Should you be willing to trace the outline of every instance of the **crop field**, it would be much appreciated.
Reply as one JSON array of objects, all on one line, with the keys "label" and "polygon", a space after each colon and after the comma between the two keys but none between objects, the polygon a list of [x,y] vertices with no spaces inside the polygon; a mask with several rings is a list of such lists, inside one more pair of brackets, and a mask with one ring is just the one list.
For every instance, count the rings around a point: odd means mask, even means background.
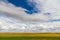
[{"label": "crop field", "polygon": [[58,33],[0,33],[0,40],[60,40],[60,34]]}]

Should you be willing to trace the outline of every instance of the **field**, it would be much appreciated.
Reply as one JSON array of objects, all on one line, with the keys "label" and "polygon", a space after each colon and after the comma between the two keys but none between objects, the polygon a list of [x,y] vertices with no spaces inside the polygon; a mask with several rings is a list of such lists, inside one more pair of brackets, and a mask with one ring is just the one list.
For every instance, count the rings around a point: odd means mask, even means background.
[{"label": "field", "polygon": [[60,40],[60,34],[58,33],[0,33],[0,40]]}]

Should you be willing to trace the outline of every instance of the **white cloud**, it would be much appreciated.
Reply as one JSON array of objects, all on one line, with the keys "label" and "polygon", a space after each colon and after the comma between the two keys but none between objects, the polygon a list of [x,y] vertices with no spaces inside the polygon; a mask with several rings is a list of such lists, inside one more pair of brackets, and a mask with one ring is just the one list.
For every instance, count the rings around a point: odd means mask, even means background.
[{"label": "white cloud", "polygon": [[[37,22],[35,25],[32,23],[32,25],[34,25],[32,26],[32,31],[34,27],[36,30],[38,30],[38,28],[42,28],[40,27],[41,25],[43,28],[47,28],[48,26],[50,27],[53,26],[54,27],[55,26],[56,27],[56,26],[60,26],[59,24],[60,24],[60,22],[59,23],[58,22],[51,22],[49,23],[49,22],[46,23],[42,23],[49,20],[53,20],[53,19],[60,19],[60,14],[59,13],[60,13],[60,5],[59,5],[60,3],[57,3],[57,1],[59,1],[60,2],[59,0],[33,0],[33,2],[36,2],[36,5],[35,6],[39,10],[42,10],[42,12],[40,13],[39,11],[38,13],[30,15],[25,12],[25,11],[29,11],[23,8],[20,7],[17,7],[15,5],[12,4],[7,2],[7,0],[2,0],[0,1],[0,12],[2,12],[2,13],[0,13],[0,14],[2,14],[3,16],[2,17],[0,16],[0,20],[1,22],[0,23],[1,25],[0,26],[4,26],[2,27],[3,28],[7,27],[6,29],[9,29],[9,28],[15,28],[18,27],[19,30],[19,27],[21,27],[21,25],[18,24],[23,24],[22,28],[28,27],[28,25],[31,26],[31,24],[29,24],[29,22]],[[44,15],[45,13],[51,13],[51,15]],[[9,22],[13,22],[14,24],[10,23],[8,24],[8,20]],[[22,21],[23,23],[17,23]],[[38,28],[35,28],[36,26],[38,26]],[[40,1],[42,4],[40,5]],[[18,22],[14,20],[18,20]],[[28,24],[24,22],[28,22]],[[29,2],[32,2],[32,1],[29,1]],[[32,5],[29,3],[29,5]],[[15,26],[15,27],[12,27],[12,26]],[[5,24],[3,25],[4,22]],[[13,20],[11,20],[12,18]],[[39,22],[41,22],[41,24]],[[10,27],[8,27],[9,25]],[[40,26],[37,25],[40,25]],[[4,15],[6,15],[4,16]],[[33,26],[35,26],[33,27]],[[7,16],[7,17],[6,17]],[[16,23],[15,22],[16,22]],[[31,27],[30,27],[31,28]],[[29,28],[28,29],[29,29]]]},{"label": "white cloud", "polygon": [[22,20],[27,21],[45,21],[49,18],[47,16],[43,15],[43,13],[34,14],[30,15],[24,12],[26,11],[27,11],[27,10],[20,7],[17,7],[10,3],[6,4],[8,3],[2,1],[0,4],[0,11],[5,12],[5,13],[10,15],[13,16],[18,16],[16,17],[20,20],[22,17]]},{"label": "white cloud", "polygon": [[[30,15],[25,12],[26,11],[28,10],[25,9],[20,7],[16,7],[16,6],[10,3],[6,2],[6,0],[5,1],[1,1],[0,4],[0,11],[5,12],[7,14],[12,15],[10,16],[15,17],[19,20],[30,21],[46,21],[50,19],[59,19],[60,17],[60,13],[59,15],[60,11],[59,12],[60,8],[59,6],[60,6],[57,2],[59,1],[57,0],[54,1],[50,0],[44,0],[46,1],[42,0],[36,0],[38,1],[35,0],[32,1],[34,2],[36,3],[36,7],[37,9],[43,11],[40,13],[41,12],[34,14]],[[46,13],[51,13],[51,15],[49,16],[43,15]],[[31,1],[29,1],[27,2],[33,2]],[[50,6],[50,4],[51,4],[51,5]]]}]

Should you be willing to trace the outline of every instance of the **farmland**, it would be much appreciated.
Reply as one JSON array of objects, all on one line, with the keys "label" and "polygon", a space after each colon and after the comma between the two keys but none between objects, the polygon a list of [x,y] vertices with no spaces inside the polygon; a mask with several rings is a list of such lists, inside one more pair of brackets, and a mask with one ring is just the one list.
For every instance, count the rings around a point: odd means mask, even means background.
[{"label": "farmland", "polygon": [[59,40],[60,38],[60,34],[58,33],[0,33],[0,40]]}]

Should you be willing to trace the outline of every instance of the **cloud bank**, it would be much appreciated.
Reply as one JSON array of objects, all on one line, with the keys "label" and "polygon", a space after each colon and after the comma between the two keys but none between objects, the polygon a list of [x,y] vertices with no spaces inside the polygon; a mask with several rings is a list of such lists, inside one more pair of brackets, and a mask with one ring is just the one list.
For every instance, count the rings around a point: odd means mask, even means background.
[{"label": "cloud bank", "polygon": [[[34,0],[29,0],[27,1],[30,6],[33,1],[35,4],[35,8],[33,9],[38,10],[38,13],[30,15],[25,12],[25,11],[29,11],[25,9],[20,7],[17,7],[11,3],[10,4],[7,0],[3,0],[1,1],[0,2],[0,11],[1,11],[11,16],[12,17],[14,17],[18,19],[18,20],[29,21],[46,21],[52,19],[59,19],[60,17],[60,13],[59,15],[60,11],[59,12],[60,8],[59,5],[60,7],[59,3],[56,3],[60,1],[59,0],[55,0],[54,2],[51,0],[52,1],[48,0],[44,1],[45,0],[36,0],[38,1]],[[50,15],[47,14],[51,13],[50,14]],[[42,12],[39,12],[40,11]]]},{"label": "cloud bank", "polygon": [[11,17],[15,17],[19,20],[30,21],[44,21],[48,20],[48,16],[44,15],[42,14],[44,13],[39,13],[30,15],[25,12],[25,11],[29,11],[20,7],[16,7],[16,6],[12,4],[7,2],[7,3],[3,1],[1,1],[0,4],[0,11],[4,12],[9,15],[11,15]]},{"label": "cloud bank", "polygon": [[[50,27],[54,27],[58,26],[59,28],[60,24],[59,26],[60,22],[59,23],[57,22],[52,22],[49,20],[59,20],[60,18],[60,13],[59,15],[60,11],[60,4],[59,6],[60,2],[59,4],[60,1],[58,0],[27,0],[27,1],[30,6],[32,2],[36,3],[33,5],[35,5],[34,9],[39,11],[37,12],[39,13],[34,13],[31,15],[26,13],[25,11],[29,11],[21,7],[17,7],[11,3],[10,3],[6,0],[0,0],[0,15],[1,13],[0,17],[0,21],[3,21],[1,22],[0,23],[3,27],[0,28],[7,29],[11,29],[9,28],[13,29],[17,29],[21,28],[22,30],[25,29],[29,29],[30,31],[32,27],[32,30],[37,30],[42,27],[45,28],[47,28],[49,26]],[[6,23],[3,25],[1,24]],[[30,26],[30,29],[29,28],[28,26]],[[9,24],[7,23],[10,22]],[[35,23],[32,22],[37,22]],[[37,25],[37,29],[36,27]],[[40,11],[41,11],[41,12],[40,13]],[[47,21],[47,22],[46,23],[46,21]],[[19,22],[20,22],[20,23],[19,24]],[[30,22],[31,22],[31,23],[30,24]],[[32,24],[32,25],[31,26],[31,24]],[[11,27],[8,27],[9,26]],[[28,28],[25,28],[26,27]],[[33,29],[34,28],[36,29]],[[6,31],[6,30],[5,29],[5,31]]]}]

